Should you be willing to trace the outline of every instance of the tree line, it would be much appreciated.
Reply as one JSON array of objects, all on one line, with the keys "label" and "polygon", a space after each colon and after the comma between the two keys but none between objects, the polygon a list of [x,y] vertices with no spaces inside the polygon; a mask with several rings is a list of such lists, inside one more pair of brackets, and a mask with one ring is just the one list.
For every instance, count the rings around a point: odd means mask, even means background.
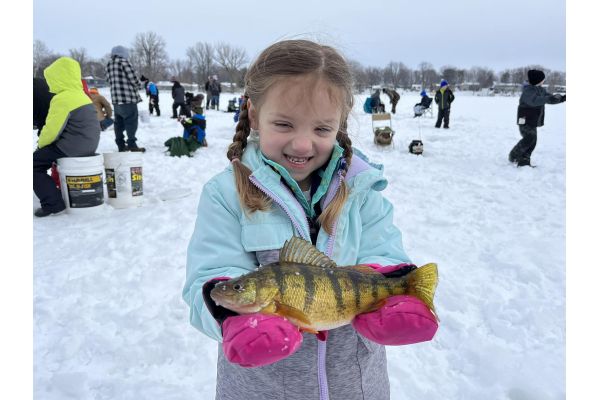
[{"label": "tree line", "polygon": [[[243,87],[243,78],[247,70],[249,59],[245,49],[221,42],[214,44],[206,42],[198,42],[186,49],[186,58],[171,60],[167,54],[165,40],[154,32],[137,33],[130,48],[130,61],[138,72],[155,81],[168,80],[174,76],[181,82],[203,84],[210,75],[218,75],[221,81],[233,82],[237,87]],[[431,89],[444,78],[453,86],[475,83],[479,88],[488,88],[493,86],[495,82],[521,85],[527,78],[527,70],[534,68],[545,71],[546,82],[551,88],[557,85],[566,85],[566,73],[562,71],[554,71],[539,65],[529,65],[496,72],[490,68],[477,66],[466,69],[450,65],[445,65],[436,70],[432,64],[425,61],[420,63],[415,70],[401,62],[391,61],[384,67],[364,66],[358,61],[349,59],[349,64],[354,76],[356,88],[358,92],[375,85],[384,85],[396,88],[409,89],[416,85]],[[68,56],[78,61],[82,69],[82,76],[93,76],[97,78],[105,78],[105,67],[110,57],[110,52],[99,59],[91,58],[86,49],[82,47],[69,49]],[[63,55],[50,50],[41,39],[33,42],[33,77],[43,77],[43,70],[55,60]]]}]

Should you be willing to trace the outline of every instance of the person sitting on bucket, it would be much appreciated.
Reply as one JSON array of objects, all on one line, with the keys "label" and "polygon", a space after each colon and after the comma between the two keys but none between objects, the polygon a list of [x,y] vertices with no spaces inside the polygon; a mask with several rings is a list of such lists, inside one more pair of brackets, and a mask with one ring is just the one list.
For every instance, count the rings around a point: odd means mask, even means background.
[{"label": "person sitting on bucket", "polygon": [[184,128],[183,138],[189,140],[195,140],[202,146],[207,146],[206,137],[206,120],[204,115],[200,114],[194,114],[192,118],[184,119],[179,120]]},{"label": "person sitting on bucket", "polygon": [[44,76],[47,82],[50,92],[55,94],[51,101],[46,120],[38,139],[38,145],[33,154],[33,189],[40,202],[41,206],[33,214],[38,217],[44,217],[63,212],[66,208],[61,193],[47,171],[57,159],[65,157],[82,157],[94,155],[100,139],[100,129],[95,108],[90,99],[85,93],[81,81],[81,68],[77,61],[69,57],[60,57],[44,70]]}]

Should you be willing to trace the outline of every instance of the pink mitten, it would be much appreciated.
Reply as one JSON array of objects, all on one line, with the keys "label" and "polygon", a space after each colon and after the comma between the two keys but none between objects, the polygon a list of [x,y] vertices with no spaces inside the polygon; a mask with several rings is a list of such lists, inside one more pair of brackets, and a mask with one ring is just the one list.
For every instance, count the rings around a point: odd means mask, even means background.
[{"label": "pink mitten", "polygon": [[[374,342],[384,345],[406,345],[431,340],[437,331],[438,325],[436,317],[422,301],[414,296],[404,295],[399,295],[387,298],[384,306],[373,312],[361,314],[354,318],[352,325],[361,335]],[[413,270],[417,267],[410,264],[403,264],[383,267],[375,264],[370,266],[387,276],[400,276]]]},{"label": "pink mitten", "polygon": [[222,325],[223,339],[223,348],[226,358],[232,363],[238,364],[243,367],[258,367],[274,363],[289,356],[299,349],[303,338],[297,327],[284,318],[278,316],[255,313],[228,317]]}]

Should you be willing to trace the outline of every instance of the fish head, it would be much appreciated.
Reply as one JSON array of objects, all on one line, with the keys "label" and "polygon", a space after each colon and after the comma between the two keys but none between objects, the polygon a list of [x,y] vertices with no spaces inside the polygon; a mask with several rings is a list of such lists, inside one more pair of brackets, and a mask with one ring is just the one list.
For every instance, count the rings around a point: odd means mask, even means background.
[{"label": "fish head", "polygon": [[245,277],[243,276],[238,278],[220,282],[211,290],[210,295],[213,300],[218,305],[239,313],[244,314],[258,312],[269,304],[275,295],[277,290],[271,280],[262,280],[256,277]]}]

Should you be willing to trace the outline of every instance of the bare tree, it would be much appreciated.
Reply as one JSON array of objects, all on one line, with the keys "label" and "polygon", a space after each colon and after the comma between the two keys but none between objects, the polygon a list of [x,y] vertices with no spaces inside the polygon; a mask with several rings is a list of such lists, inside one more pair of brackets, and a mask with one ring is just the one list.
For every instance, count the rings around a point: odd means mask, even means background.
[{"label": "bare tree", "polygon": [[500,70],[499,77],[500,83],[510,83],[511,81],[511,75],[510,70],[506,69],[501,71]]},{"label": "bare tree", "polygon": [[51,52],[42,40],[35,40],[33,43],[33,77],[43,77],[43,68],[41,68],[42,61],[50,56]]},{"label": "bare tree", "polygon": [[368,86],[378,85],[382,83],[383,79],[383,70],[377,67],[372,67],[370,66],[365,69],[366,81]]},{"label": "bare tree", "polygon": [[566,84],[566,74],[565,72],[557,71],[552,71],[547,74],[546,81],[546,82],[549,86],[549,91],[553,91],[555,90],[555,86],[558,85],[565,86]]},{"label": "bare tree", "polygon": [[353,77],[354,84],[356,90],[360,93],[368,86],[367,75],[366,77],[365,69],[359,61],[353,60],[348,60],[349,68]]},{"label": "bare tree", "polygon": [[77,61],[82,67],[87,60],[87,50],[82,47],[77,49],[75,48],[69,49],[69,57],[73,58],[76,62]]},{"label": "bare tree", "polygon": [[86,76],[90,75],[97,78],[103,77],[105,73],[105,63],[98,60],[90,60],[85,62],[82,66],[82,76]]},{"label": "bare tree", "polygon": [[196,79],[199,85],[206,81],[207,77],[212,74],[214,67],[213,67],[215,56],[214,48],[209,43],[203,42],[198,42],[193,46],[188,48],[186,52],[191,68],[196,72]]},{"label": "bare tree", "polygon": [[394,88],[399,87],[406,88],[410,86],[411,80],[411,72],[409,68],[401,62],[390,62],[387,66],[383,71],[383,76],[385,84],[391,84]]},{"label": "bare tree", "polygon": [[194,78],[194,74],[189,61],[190,60],[178,59],[170,64],[170,75],[180,82],[183,83],[192,83]]},{"label": "bare tree", "polygon": [[421,62],[419,65],[420,84],[421,83],[423,89],[432,89],[435,85],[439,79],[439,76],[435,70],[432,64],[428,62]]},{"label": "bare tree", "polygon": [[239,69],[245,65],[248,61],[248,58],[246,52],[243,48],[233,47],[228,44],[220,43],[216,47],[216,55],[215,60],[226,72],[229,77],[229,82],[233,84],[229,87],[232,93],[234,89],[233,83],[236,82],[239,74]]},{"label": "bare tree", "polygon": [[151,79],[161,79],[166,76],[169,59],[165,49],[166,45],[164,39],[154,32],[150,31],[145,33],[138,33],[135,38],[133,46],[132,57],[132,63],[139,73],[146,76]]},{"label": "bare tree", "polygon": [[447,66],[442,66],[440,69],[440,74],[443,79],[447,80],[450,85],[456,85],[458,80],[458,71],[456,67],[445,65]]}]

